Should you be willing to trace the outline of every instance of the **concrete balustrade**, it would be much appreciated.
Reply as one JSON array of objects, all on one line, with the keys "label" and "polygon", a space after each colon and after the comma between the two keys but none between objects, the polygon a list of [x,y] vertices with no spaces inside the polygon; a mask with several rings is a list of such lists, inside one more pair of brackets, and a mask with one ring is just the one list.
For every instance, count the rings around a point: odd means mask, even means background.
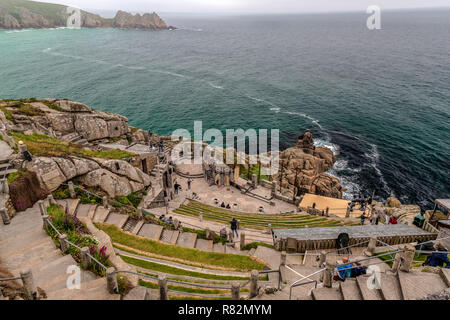
[{"label": "concrete balustrade", "polygon": [[325,287],[332,288],[333,274],[335,267],[336,266],[330,263],[326,263],[326,268],[323,272],[323,283],[324,287]]},{"label": "concrete balustrade", "polygon": [[285,266],[286,264],[287,258],[286,251],[283,251],[281,252],[280,267],[282,266]]},{"label": "concrete balustrade", "polygon": [[42,216],[43,222],[43,228],[47,233],[48,231],[50,226],[49,223],[49,217],[48,215],[44,215]]},{"label": "concrete balustrade", "polygon": [[245,246],[245,241],[246,235],[243,231],[240,236],[240,250],[244,250]]},{"label": "concrete balustrade", "polygon": [[68,250],[69,246],[67,240],[67,234],[62,234],[59,236],[59,240],[61,251],[64,253]]},{"label": "concrete balustrade", "polygon": [[116,273],[116,269],[113,267],[109,267],[111,268],[107,268],[106,272],[107,284],[107,289],[109,293],[114,294],[118,293],[118,285]]},{"label": "concrete balustrade", "polygon": [[40,210],[41,216],[43,216],[47,214],[46,209],[44,203],[44,201],[43,200],[39,200],[38,203],[39,208]]},{"label": "concrete balustrade", "polygon": [[81,249],[81,265],[83,269],[87,270],[89,267],[91,263],[91,258],[89,255],[89,249],[88,247],[84,247],[82,248]]},{"label": "concrete balustrade", "polygon": [[250,298],[256,297],[258,294],[258,289],[259,291],[258,285],[259,273],[257,270],[253,270],[251,273],[250,288]]},{"label": "concrete balustrade", "polygon": [[161,275],[159,276],[158,277],[158,284],[159,288],[160,300],[168,300],[168,284],[166,276],[162,275]]},{"label": "concrete balustrade", "polygon": [[9,215],[6,209],[7,208],[1,208],[0,210],[0,214],[2,218],[4,225],[9,225],[11,222]]},{"label": "concrete balustrade", "polygon": [[235,300],[240,300],[240,284],[237,282],[233,282],[231,288],[231,292],[232,300],[237,301]]},{"label": "concrete balustrade", "polygon": [[109,200],[107,196],[103,196],[103,206],[105,209],[109,209]]},{"label": "concrete balustrade", "polygon": [[69,193],[70,191],[70,196],[73,200],[74,199],[76,198],[76,194],[73,182],[71,181],[69,181],[68,183]]},{"label": "concrete balustrade", "polygon": [[49,205],[55,205],[57,204],[52,194],[49,194],[51,195],[47,195],[49,196],[47,197]]},{"label": "concrete balustrade", "polygon": [[33,275],[31,269],[27,269],[20,272],[20,277],[21,275],[24,290],[26,295],[28,299],[33,300],[37,299],[37,288],[34,282]]},{"label": "concrete balustrade", "polygon": [[377,246],[377,237],[374,236],[370,238],[367,250],[366,251],[366,255],[371,256],[374,254]]}]

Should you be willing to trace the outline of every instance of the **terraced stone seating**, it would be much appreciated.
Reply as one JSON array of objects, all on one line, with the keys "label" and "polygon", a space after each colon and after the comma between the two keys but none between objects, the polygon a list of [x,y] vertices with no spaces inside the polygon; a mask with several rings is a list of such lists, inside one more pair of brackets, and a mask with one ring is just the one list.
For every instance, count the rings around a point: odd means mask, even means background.
[{"label": "terraced stone seating", "polygon": [[[243,213],[207,205],[201,203],[196,201],[189,201],[189,203],[181,206],[177,209],[173,211],[178,214],[194,217],[199,217],[200,213],[204,219],[227,224],[234,217],[240,221],[240,225],[249,228],[263,230],[267,228],[268,224],[272,224],[272,228],[300,228],[308,226],[309,227],[324,227],[341,226],[341,220],[331,219],[332,218],[314,216],[303,214],[278,214],[280,215],[269,214]],[[346,222],[345,225],[357,225],[357,222]]]}]

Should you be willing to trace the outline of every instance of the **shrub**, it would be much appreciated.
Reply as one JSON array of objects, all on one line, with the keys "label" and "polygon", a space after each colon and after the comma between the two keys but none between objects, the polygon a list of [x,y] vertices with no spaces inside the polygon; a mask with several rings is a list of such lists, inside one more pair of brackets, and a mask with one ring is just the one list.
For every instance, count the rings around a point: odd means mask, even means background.
[{"label": "shrub", "polygon": [[36,173],[32,172],[27,172],[22,174],[10,183],[10,197],[12,202],[14,206],[17,211],[23,211],[33,206],[38,200],[45,199],[48,194],[46,190],[42,189],[38,179]]}]

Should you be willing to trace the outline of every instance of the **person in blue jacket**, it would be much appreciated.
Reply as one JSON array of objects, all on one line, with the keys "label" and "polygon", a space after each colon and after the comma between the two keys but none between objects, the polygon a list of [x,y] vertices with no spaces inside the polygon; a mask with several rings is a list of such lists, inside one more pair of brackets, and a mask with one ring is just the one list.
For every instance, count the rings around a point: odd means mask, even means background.
[{"label": "person in blue jacket", "polygon": [[340,280],[345,281],[345,279],[346,279],[351,277],[351,272],[352,264],[347,263],[349,262],[349,261],[347,257],[343,257],[345,258],[342,258],[343,265],[337,267],[337,269]]},{"label": "person in blue jacket", "polygon": [[445,268],[450,268],[450,262],[448,258],[447,249],[440,243],[436,243],[434,247],[436,251],[432,253],[432,255],[428,257],[426,261],[423,265],[428,265],[434,267],[443,267],[445,263],[446,264]]}]

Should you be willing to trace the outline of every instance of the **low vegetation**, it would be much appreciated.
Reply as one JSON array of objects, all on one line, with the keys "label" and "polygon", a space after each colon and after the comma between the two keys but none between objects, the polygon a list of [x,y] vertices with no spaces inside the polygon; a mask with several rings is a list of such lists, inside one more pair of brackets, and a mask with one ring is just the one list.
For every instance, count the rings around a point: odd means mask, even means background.
[{"label": "low vegetation", "polygon": [[[300,228],[308,226],[309,227],[331,227],[340,225],[342,221],[324,217],[314,216],[303,214],[256,214],[237,212],[230,210],[207,205],[195,201],[191,201],[187,204],[181,206],[173,212],[194,217],[198,217],[201,213],[204,219],[228,224],[232,219],[234,217],[240,221],[240,225],[248,228],[259,229],[266,229],[269,223],[274,228]],[[346,223],[346,225],[354,225],[357,223]]]},{"label": "low vegetation", "polygon": [[27,135],[20,132],[13,132],[12,136],[16,142],[23,141],[27,146],[30,153],[36,156],[51,157],[67,157],[68,155],[77,156],[83,158],[90,158],[121,159],[129,158],[135,156],[135,154],[126,151],[114,149],[115,150],[99,151],[91,150],[83,147],[79,144],[61,141],[61,140],[44,135],[36,134]]},{"label": "low vegetation", "polygon": [[[81,248],[84,247],[89,247],[90,254],[104,265],[109,267],[109,256],[106,252],[106,247],[98,248],[96,240],[91,236],[83,223],[76,217],[65,213],[63,209],[60,205],[51,205],[47,208],[47,212],[50,218],[52,225],[62,234],[67,234],[67,240],[72,243]],[[105,270],[99,265],[92,260],[89,270],[101,276],[105,276]],[[79,249],[73,246],[69,245],[67,253],[72,255],[76,261],[80,262],[81,258],[81,254]],[[51,227],[46,231],[54,240],[56,245],[60,246],[58,238],[58,233]]]},{"label": "low vegetation", "polygon": [[120,244],[142,251],[156,254],[168,257],[176,258],[188,261],[193,261],[210,265],[236,269],[241,271],[262,270],[265,266],[265,265],[247,256],[211,252],[207,252],[195,249],[185,248],[174,245],[166,244],[148,239],[131,235],[121,231],[115,225],[110,225],[96,224],[97,227],[107,233],[111,238],[113,242]]},{"label": "low vegetation", "polygon": [[[122,255],[119,255],[125,262],[138,267],[163,273],[174,275],[184,276],[188,276],[198,278],[212,280],[249,280],[249,277],[224,276],[204,273],[196,272],[178,268],[160,264],[135,258]],[[149,273],[144,272],[145,275]]]}]

